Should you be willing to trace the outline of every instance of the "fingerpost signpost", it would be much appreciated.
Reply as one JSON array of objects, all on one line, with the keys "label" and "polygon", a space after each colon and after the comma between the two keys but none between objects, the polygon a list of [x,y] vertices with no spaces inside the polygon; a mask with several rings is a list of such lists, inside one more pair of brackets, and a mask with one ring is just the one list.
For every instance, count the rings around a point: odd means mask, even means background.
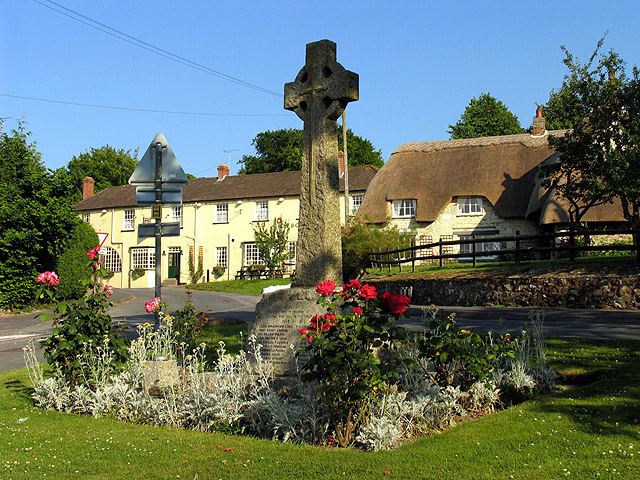
[{"label": "fingerpost signpost", "polygon": [[[144,238],[155,237],[155,297],[161,298],[161,263],[162,253],[161,240],[162,236],[180,236],[180,227],[178,222],[172,222],[162,223],[162,205],[177,206],[182,205],[182,187],[188,183],[188,179],[167,141],[162,133],[157,133],[129,180],[129,185],[136,185],[136,205],[141,206],[151,206],[154,224],[139,224],[138,229],[138,238]],[[156,313],[155,320],[155,330],[159,328],[159,317]]]}]

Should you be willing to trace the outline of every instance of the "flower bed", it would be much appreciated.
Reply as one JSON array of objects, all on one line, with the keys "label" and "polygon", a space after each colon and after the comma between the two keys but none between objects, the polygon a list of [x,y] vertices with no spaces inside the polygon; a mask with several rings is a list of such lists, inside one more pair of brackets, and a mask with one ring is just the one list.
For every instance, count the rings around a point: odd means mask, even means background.
[{"label": "flower bed", "polygon": [[[438,316],[436,308],[424,310],[425,331],[410,336],[394,322],[403,315],[409,300],[402,295],[378,294],[375,288],[352,280],[338,291],[332,281],[318,285],[318,302],[326,307],[326,314],[312,318],[309,327],[301,330],[309,360],[299,367],[300,374],[287,388],[276,391],[271,365],[263,361],[254,338],[248,341],[248,353],[230,356],[221,343],[215,365],[205,365],[205,344],[190,345],[179,337],[180,316],[167,315],[159,299],[147,302],[146,309],[161,313],[161,327],[155,333],[149,324],[140,327],[140,336],[129,345],[126,364],[113,362],[112,342],[104,342],[79,352],[84,374],[82,382],[72,382],[57,368],[47,379],[36,359],[33,344],[25,353],[38,407],[115,418],[121,420],[210,431],[240,433],[306,444],[352,446],[375,450],[394,447],[400,440],[454,425],[461,417],[481,415],[552,388],[554,375],[545,365],[539,313],[532,314],[532,329],[515,338],[493,335],[481,336],[458,328],[453,317]],[[166,383],[150,374],[149,370],[174,372]],[[169,362],[170,366],[160,369],[153,362]]]}]

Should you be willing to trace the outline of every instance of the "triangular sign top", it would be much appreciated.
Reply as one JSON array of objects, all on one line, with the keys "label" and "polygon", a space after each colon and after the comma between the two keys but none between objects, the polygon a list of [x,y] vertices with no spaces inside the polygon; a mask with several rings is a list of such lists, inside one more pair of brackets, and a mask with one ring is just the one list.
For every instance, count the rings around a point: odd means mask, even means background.
[{"label": "triangular sign top", "polygon": [[146,185],[155,183],[156,169],[156,144],[159,143],[164,147],[162,151],[162,184],[185,185],[188,183],[188,179],[171,148],[162,133],[158,133],[144,154],[129,180],[129,184],[134,185]]}]

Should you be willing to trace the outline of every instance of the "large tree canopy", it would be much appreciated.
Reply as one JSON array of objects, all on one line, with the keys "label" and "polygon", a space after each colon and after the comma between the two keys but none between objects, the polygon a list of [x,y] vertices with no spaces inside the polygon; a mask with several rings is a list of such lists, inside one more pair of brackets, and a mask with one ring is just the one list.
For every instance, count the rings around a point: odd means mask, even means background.
[{"label": "large tree canopy", "polygon": [[[241,174],[263,173],[300,170],[302,166],[301,162],[303,143],[303,131],[299,129],[280,129],[280,130],[260,132],[253,140],[252,144],[256,151],[256,155],[244,155],[240,161],[243,165],[240,171]],[[384,164],[380,150],[375,150],[370,141],[354,134],[349,128],[347,134],[348,160],[349,166],[364,165],[372,165],[380,167]],[[342,149],[342,135],[339,133],[339,149]]]},{"label": "large tree canopy", "polygon": [[565,49],[566,58],[564,62],[571,72],[565,77],[562,90],[569,92],[578,100],[582,118],[566,136],[550,139],[550,143],[561,154],[557,162],[543,167],[543,171],[547,176],[546,184],[555,188],[559,194],[569,202],[571,222],[576,227],[590,207],[619,198],[622,204],[624,215],[634,229],[640,227],[640,82],[636,66],[631,78],[627,77],[622,59],[614,51],[598,56],[604,40],[604,36],[587,63],[582,64]]},{"label": "large tree canopy", "polygon": [[503,135],[518,134],[524,132],[517,118],[503,103],[492,96],[488,93],[482,93],[479,98],[472,98],[469,104],[455,125],[449,125],[448,133],[450,134],[452,139],[470,138],[479,137]]},{"label": "large tree canopy", "polygon": [[99,148],[93,148],[72,158],[65,168],[58,169],[55,173],[57,180],[56,190],[70,198],[72,202],[76,203],[82,199],[83,178],[90,175],[95,181],[94,189],[95,193],[107,188],[114,186],[126,185],[137,164],[137,151],[119,149],[106,145]]},{"label": "large tree canopy", "polygon": [[8,308],[21,307],[34,301],[35,277],[40,272],[54,269],[57,257],[64,247],[70,231],[81,220],[66,198],[53,195],[51,188],[51,174],[43,165],[34,144],[28,141],[29,134],[21,122],[17,130],[13,130],[10,134],[4,133],[0,136],[0,308]]},{"label": "large tree canopy", "polygon": [[565,46],[560,46],[565,55],[563,62],[569,69],[569,73],[565,75],[562,86],[557,90],[553,89],[546,104],[541,106],[546,122],[547,129],[572,129],[588,115],[592,105],[589,99],[595,92],[593,83],[597,78],[600,83],[611,75],[624,70],[623,62],[617,53],[611,51],[606,55],[602,55],[597,62],[596,59],[605,39],[606,33],[598,43],[596,49],[587,62],[583,64],[569,52]]}]

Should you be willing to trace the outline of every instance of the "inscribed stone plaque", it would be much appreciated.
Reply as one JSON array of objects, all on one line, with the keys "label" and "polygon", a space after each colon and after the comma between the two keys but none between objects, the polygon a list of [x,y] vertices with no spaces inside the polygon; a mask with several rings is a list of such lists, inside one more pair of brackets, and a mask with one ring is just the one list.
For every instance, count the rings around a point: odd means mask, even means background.
[{"label": "inscribed stone plaque", "polygon": [[[258,344],[262,345],[261,353],[264,360],[273,364],[275,375],[294,375],[296,370],[293,353],[305,344],[300,339],[299,329],[308,328],[313,315],[325,313],[325,309],[316,303],[318,296],[314,288],[298,287],[276,291],[265,295],[256,306],[255,316],[256,320],[249,335],[255,335]],[[301,367],[305,360],[302,357],[299,361]]]}]

